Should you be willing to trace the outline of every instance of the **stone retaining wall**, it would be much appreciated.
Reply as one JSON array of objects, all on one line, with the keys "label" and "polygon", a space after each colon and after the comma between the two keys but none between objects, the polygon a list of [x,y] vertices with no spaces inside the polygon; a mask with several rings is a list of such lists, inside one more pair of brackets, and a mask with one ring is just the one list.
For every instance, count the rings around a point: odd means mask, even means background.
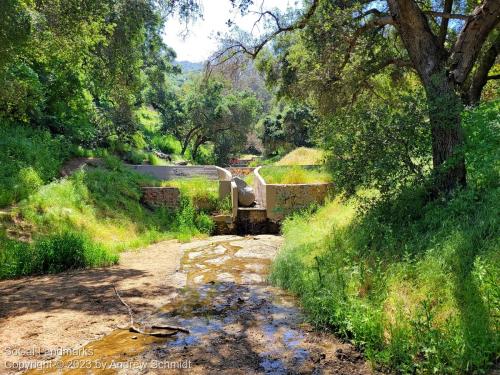
[{"label": "stone retaining wall", "polygon": [[233,176],[244,177],[252,173],[255,169],[255,167],[228,167],[227,169],[232,175]]},{"label": "stone retaining wall", "polygon": [[173,209],[178,208],[180,204],[180,192],[178,188],[172,187],[142,187],[143,195],[142,199],[144,203],[150,206],[155,207],[161,206]]}]

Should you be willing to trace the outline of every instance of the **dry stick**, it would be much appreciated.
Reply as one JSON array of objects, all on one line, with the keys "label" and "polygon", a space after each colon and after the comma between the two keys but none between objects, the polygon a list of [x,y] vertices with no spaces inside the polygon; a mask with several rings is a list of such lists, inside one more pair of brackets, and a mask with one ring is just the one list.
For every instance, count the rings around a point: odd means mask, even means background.
[{"label": "dry stick", "polygon": [[190,333],[189,329],[183,327],[170,325],[154,325],[150,328],[155,329],[166,329],[175,330],[186,333],[186,334],[190,334]]},{"label": "dry stick", "polygon": [[159,325],[152,326],[153,329],[166,329],[175,331],[173,332],[166,333],[164,332],[146,332],[139,328],[135,326],[134,322],[133,313],[131,308],[122,298],[118,292],[115,286],[113,286],[116,295],[122,304],[127,308],[130,319],[130,324],[129,331],[131,332],[157,337],[167,337],[175,335],[179,331],[184,332],[189,334],[191,332],[187,329],[182,327],[166,325],[159,326]]}]

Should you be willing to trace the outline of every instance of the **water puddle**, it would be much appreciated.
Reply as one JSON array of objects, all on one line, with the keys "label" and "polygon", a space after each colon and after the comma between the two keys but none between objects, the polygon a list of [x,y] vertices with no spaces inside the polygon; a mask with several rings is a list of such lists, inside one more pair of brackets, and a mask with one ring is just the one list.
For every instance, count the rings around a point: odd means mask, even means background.
[{"label": "water puddle", "polygon": [[[84,347],[92,354],[84,356],[62,357],[58,364],[63,370],[45,369],[36,373],[103,374],[165,373],[168,364],[168,373],[253,373],[275,374],[298,373],[312,373],[331,361],[335,361],[335,346],[331,344],[331,339],[311,332],[311,328],[303,324],[303,316],[297,308],[295,299],[281,290],[269,286],[265,282],[269,267],[280,242],[271,242],[272,238],[259,238],[237,237],[227,240],[186,244],[179,271],[186,275],[186,287],[180,289],[172,301],[151,315],[143,324],[150,325],[168,324],[185,327],[190,330],[190,334],[180,333],[168,338],[156,338],[119,330]],[[78,364],[87,367],[70,368],[65,366]],[[109,366],[120,362],[119,368]]]}]

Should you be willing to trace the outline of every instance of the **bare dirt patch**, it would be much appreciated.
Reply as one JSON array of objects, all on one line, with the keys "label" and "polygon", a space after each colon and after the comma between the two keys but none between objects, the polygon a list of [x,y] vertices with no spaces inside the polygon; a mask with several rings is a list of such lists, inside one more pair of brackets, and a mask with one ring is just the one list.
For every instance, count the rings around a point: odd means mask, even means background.
[{"label": "bare dirt patch", "polygon": [[128,319],[124,306],[119,303],[114,293],[113,284],[119,289],[122,296],[131,303],[138,317],[146,315],[167,303],[169,296],[183,283],[174,277],[181,255],[180,245],[175,241],[165,241],[141,250],[121,254],[120,265],[108,268],[87,270],[51,275],[10,280],[0,282],[0,373],[16,372],[6,368],[6,362],[32,361],[53,359],[50,352],[58,348],[75,348],[102,337],[114,330],[117,326],[126,324]]}]

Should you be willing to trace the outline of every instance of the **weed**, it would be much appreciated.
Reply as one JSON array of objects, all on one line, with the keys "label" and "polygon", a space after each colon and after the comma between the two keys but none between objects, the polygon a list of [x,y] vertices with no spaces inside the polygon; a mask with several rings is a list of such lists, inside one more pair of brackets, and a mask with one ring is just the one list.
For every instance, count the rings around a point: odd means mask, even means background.
[{"label": "weed", "polygon": [[268,184],[297,184],[314,183],[331,182],[331,178],[329,174],[320,170],[308,169],[298,166],[289,167],[277,166],[265,166],[259,170],[259,173]]}]

